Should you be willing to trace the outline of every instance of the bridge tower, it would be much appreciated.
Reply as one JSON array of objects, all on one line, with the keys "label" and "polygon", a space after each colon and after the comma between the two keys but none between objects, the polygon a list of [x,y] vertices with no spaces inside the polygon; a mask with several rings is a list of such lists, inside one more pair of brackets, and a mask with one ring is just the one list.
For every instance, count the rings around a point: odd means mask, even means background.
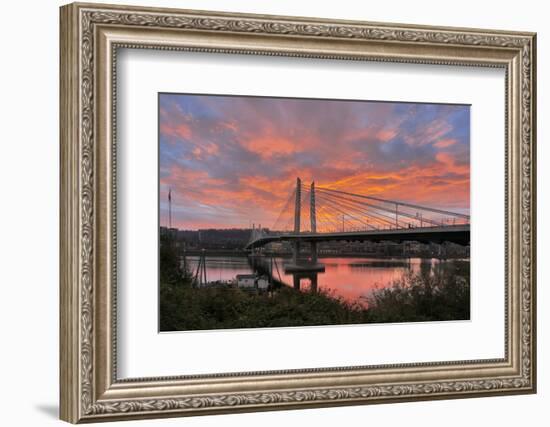
[{"label": "bridge tower", "polygon": [[[315,193],[315,182],[313,181],[310,188],[310,221],[311,233],[317,233],[316,226],[316,216]],[[311,260],[313,263],[317,263],[317,242],[310,242],[311,252]]]},{"label": "bridge tower", "polygon": [[315,195],[315,183],[314,180],[311,184],[310,189],[310,217],[311,233],[316,233],[316,216]]},{"label": "bridge tower", "polygon": [[300,215],[301,211],[301,179],[298,177],[296,181],[296,191],[295,206],[295,210],[294,233],[298,234],[300,233],[300,229],[301,217]]},{"label": "bridge tower", "polygon": [[[296,185],[295,212],[294,231],[295,234],[300,234],[301,216],[301,179],[297,176]],[[293,247],[293,258],[294,264],[297,264],[299,256],[300,248],[300,240],[295,240]]]}]

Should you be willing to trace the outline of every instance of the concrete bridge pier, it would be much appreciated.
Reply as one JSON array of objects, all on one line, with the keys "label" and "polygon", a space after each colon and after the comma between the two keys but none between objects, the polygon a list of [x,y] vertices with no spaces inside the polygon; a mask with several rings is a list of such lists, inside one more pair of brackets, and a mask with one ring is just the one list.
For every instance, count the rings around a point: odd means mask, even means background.
[{"label": "concrete bridge pier", "polygon": [[317,246],[317,242],[312,242],[310,243],[311,253],[311,261],[313,264],[317,264],[318,260],[318,253]]},{"label": "concrete bridge pier", "polygon": [[313,293],[317,292],[318,286],[318,274],[314,273],[310,278],[310,283],[311,283],[310,287],[310,291]]},{"label": "concrete bridge pier", "polygon": [[297,290],[300,290],[300,279],[301,279],[299,275],[297,274],[293,274],[293,288]]},{"label": "concrete bridge pier", "polygon": [[318,289],[318,273],[314,272],[315,273],[293,273],[293,286],[295,290],[300,290],[301,284],[301,279],[308,279],[310,282],[310,289],[309,289],[311,293],[316,293]]},{"label": "concrete bridge pier", "polygon": [[293,258],[291,263],[286,265],[284,269],[286,274],[303,273],[323,273],[325,270],[325,266],[318,262],[316,252],[312,257],[311,261],[307,260],[299,260],[299,243],[297,249],[293,245]]},{"label": "concrete bridge pier", "polygon": [[299,240],[296,240],[292,245],[292,256],[293,264],[296,265],[298,264],[300,249],[301,245]]},{"label": "concrete bridge pier", "polygon": [[[298,265],[300,256],[301,244],[300,240],[296,240],[292,245],[292,259],[294,265]],[[317,242],[310,242],[310,264],[318,264],[318,251]]]}]

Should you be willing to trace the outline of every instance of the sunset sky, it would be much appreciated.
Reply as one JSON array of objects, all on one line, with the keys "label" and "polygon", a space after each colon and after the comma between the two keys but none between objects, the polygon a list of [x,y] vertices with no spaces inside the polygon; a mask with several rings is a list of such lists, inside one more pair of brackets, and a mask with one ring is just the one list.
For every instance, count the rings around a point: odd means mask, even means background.
[{"label": "sunset sky", "polygon": [[427,104],[228,96],[159,94],[160,162],[160,224],[168,225],[168,190],[172,189],[172,226],[182,229],[217,228],[247,228],[251,222],[271,228],[291,193],[298,175],[307,186],[314,179],[316,185],[470,214],[470,106],[461,105]]}]

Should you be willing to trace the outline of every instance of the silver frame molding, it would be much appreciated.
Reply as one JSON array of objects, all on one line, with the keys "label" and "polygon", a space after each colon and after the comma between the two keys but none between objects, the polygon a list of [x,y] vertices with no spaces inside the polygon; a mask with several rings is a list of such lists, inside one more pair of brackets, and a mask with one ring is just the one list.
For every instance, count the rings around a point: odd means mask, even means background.
[{"label": "silver frame molding", "polygon": [[[61,7],[60,120],[61,155],[60,250],[60,418],[71,423],[253,411],[528,393],[536,392],[536,287],[535,84],[536,35],[532,33],[314,19],[76,3]],[[307,57],[334,59],[499,67],[506,70],[506,88],[502,91],[506,101],[506,206],[506,258],[505,357],[501,359],[376,366],[365,366],[160,378],[117,379],[116,354],[116,61],[118,48],[153,49]]]}]

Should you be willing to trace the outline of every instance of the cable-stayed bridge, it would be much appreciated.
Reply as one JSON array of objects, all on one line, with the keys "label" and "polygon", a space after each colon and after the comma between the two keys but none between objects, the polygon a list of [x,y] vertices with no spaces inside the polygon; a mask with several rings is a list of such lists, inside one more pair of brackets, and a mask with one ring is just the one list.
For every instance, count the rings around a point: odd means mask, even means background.
[{"label": "cable-stayed bridge", "polygon": [[317,264],[317,243],[329,241],[391,241],[395,242],[414,241],[422,243],[439,243],[450,242],[462,245],[468,245],[470,241],[470,216],[465,214],[367,195],[355,194],[344,190],[318,186],[313,182],[308,186],[303,184],[298,177],[295,186],[273,227],[268,232],[261,227],[253,228],[246,250],[255,250],[273,242],[287,241],[292,243],[294,264],[297,265],[301,242],[308,242],[311,246],[311,264]]}]

